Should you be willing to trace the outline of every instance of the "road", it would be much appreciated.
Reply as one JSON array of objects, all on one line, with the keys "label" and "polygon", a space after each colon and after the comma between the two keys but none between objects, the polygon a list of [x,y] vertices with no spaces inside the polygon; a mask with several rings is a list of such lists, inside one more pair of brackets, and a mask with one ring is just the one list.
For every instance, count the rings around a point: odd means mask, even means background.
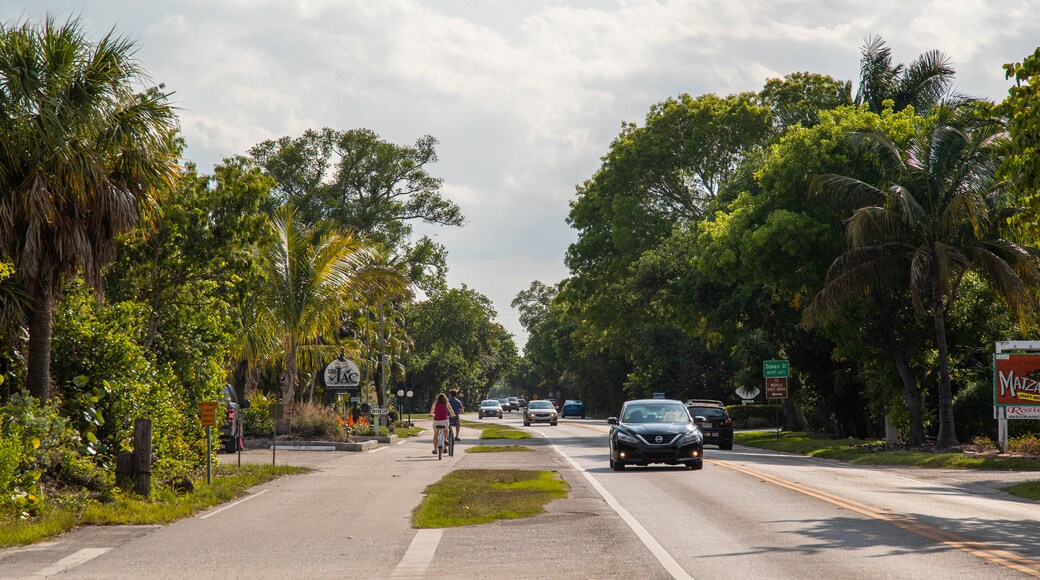
[{"label": "road", "polygon": [[[457,454],[438,462],[426,437],[380,447],[374,452],[278,451],[278,462],[312,466],[316,471],[259,486],[247,497],[167,526],[124,526],[79,529],[41,545],[0,551],[0,578],[395,578],[452,576],[460,578],[680,578],[709,576],[719,578],[1011,578],[1040,576],[1040,505],[1016,500],[996,490],[1007,481],[1040,478],[1032,475],[856,468],[828,461],[737,447],[731,452],[708,448],[703,471],[672,467],[631,468],[617,473],[607,468],[604,421],[567,419],[556,426],[532,426],[534,453]],[[442,530],[412,530],[409,511],[420,501],[423,489],[454,468],[501,468],[555,469],[572,485],[570,497],[549,504],[547,513],[533,518]],[[474,444],[477,430],[464,430],[459,452]],[[250,451],[246,461],[270,461],[270,451]],[[520,426],[519,415],[508,415],[501,421]]]}]

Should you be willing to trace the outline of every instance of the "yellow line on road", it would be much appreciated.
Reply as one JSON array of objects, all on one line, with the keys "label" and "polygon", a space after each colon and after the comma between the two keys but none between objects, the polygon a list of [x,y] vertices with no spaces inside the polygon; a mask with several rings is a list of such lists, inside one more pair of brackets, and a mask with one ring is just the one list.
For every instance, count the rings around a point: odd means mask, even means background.
[{"label": "yellow line on road", "polygon": [[1000,565],[1036,577],[1040,577],[1040,562],[983,544],[934,527],[909,517],[891,513],[878,508],[820,490],[812,488],[755,470],[744,466],[725,461],[705,459],[707,462],[755,477],[765,482],[803,494],[874,519],[880,520],[907,531],[968,553],[984,560],[989,563]]}]

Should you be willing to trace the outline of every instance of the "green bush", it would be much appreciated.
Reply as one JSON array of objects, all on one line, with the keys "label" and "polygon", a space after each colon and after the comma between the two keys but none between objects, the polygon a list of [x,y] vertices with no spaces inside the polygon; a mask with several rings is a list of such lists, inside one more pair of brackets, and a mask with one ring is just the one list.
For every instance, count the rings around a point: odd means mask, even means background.
[{"label": "green bush", "polygon": [[977,437],[996,437],[996,421],[993,417],[993,383],[983,383],[977,382],[963,387],[958,391],[953,400],[954,422],[959,441],[970,441]]},{"label": "green bush", "polygon": [[777,415],[780,410],[781,406],[776,404],[753,404],[749,405],[735,405],[727,406],[726,409],[734,423],[734,427],[738,429],[751,429],[773,427],[777,426]]},{"label": "green bush", "polygon": [[1012,453],[1016,453],[1040,455],[1040,438],[1035,435],[1027,435],[1025,436],[1010,438],[1008,441],[1008,451]]}]

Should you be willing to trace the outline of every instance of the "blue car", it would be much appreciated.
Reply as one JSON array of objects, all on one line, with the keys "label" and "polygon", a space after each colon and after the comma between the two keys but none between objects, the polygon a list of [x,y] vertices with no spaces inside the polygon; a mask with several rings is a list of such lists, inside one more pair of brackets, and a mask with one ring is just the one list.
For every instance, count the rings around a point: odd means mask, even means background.
[{"label": "blue car", "polygon": [[579,417],[583,419],[587,416],[583,402],[579,400],[566,400],[560,411],[560,417],[565,418],[569,416],[574,417]]}]

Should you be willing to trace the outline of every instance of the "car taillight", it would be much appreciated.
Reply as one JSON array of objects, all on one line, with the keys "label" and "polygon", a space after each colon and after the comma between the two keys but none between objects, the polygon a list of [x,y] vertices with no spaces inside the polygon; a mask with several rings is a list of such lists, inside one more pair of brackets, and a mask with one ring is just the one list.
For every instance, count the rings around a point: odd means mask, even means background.
[{"label": "car taillight", "polygon": [[724,426],[727,427],[732,427],[733,423],[732,419],[730,418],[726,418],[724,421]]},{"label": "car taillight", "polygon": [[226,419],[228,423],[234,423],[235,419],[235,409],[231,407],[228,407],[226,411]]}]

